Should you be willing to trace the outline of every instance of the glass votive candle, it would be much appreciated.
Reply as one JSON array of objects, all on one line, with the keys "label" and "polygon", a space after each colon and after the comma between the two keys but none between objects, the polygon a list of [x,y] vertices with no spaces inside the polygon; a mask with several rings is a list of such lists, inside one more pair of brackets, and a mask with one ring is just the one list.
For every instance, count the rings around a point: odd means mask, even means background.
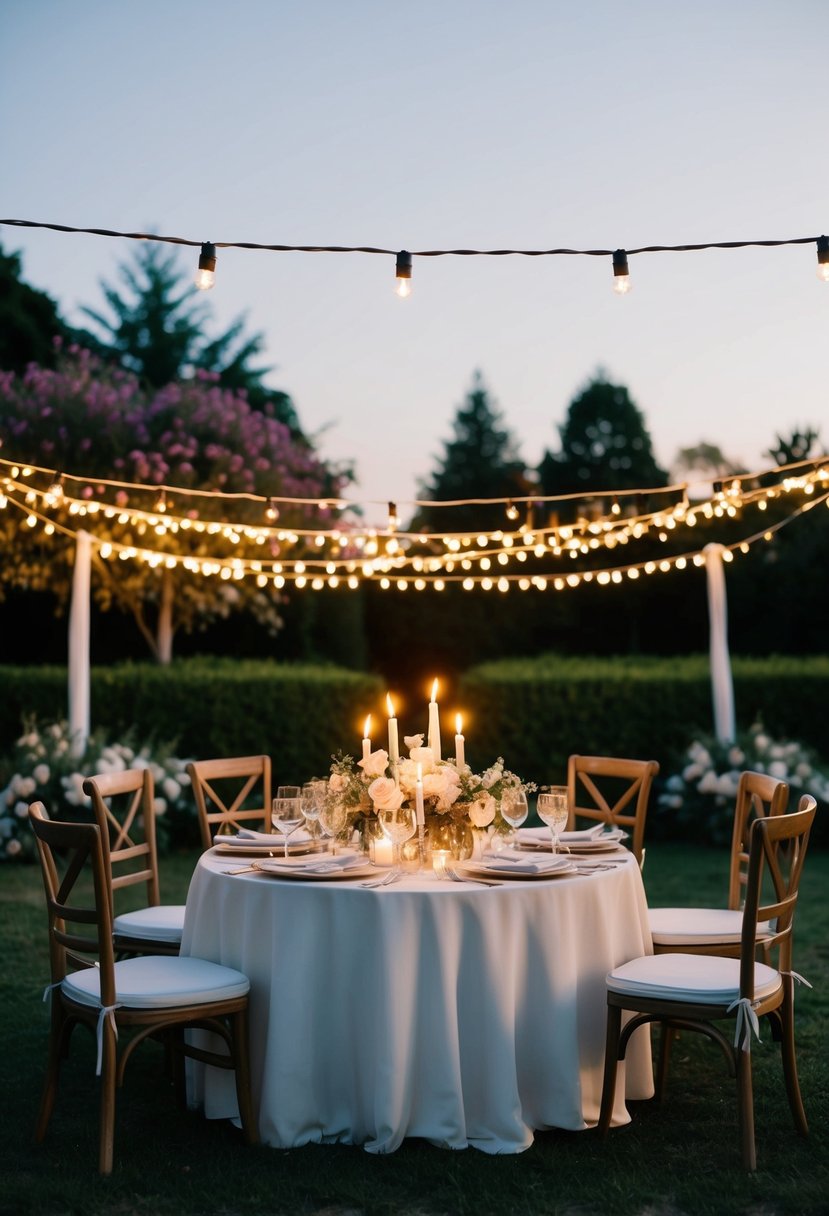
[{"label": "glass votive candle", "polygon": [[443,849],[433,849],[432,856],[432,861],[434,873],[438,879],[445,879],[447,876],[447,867],[452,858],[451,850]]},{"label": "glass votive candle", "polygon": [[393,842],[383,835],[379,836],[375,835],[370,838],[369,848],[370,860],[372,864],[379,866],[392,866],[394,858],[393,855]]}]

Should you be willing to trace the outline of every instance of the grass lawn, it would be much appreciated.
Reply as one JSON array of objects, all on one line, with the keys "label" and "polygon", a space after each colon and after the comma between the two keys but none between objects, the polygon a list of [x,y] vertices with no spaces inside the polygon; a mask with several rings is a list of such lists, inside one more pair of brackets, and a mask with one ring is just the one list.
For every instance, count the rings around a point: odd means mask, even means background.
[{"label": "grass lawn", "polygon": [[[7,864],[0,869],[0,940],[3,944],[0,999],[2,1115],[0,1142],[0,1216],[98,1216],[228,1216],[283,1213],[354,1216],[522,1213],[666,1216],[814,1214],[829,1212],[829,854],[813,851],[807,860],[796,932],[795,966],[815,987],[798,989],[797,1030],[801,1083],[812,1136],[803,1141],[792,1128],[777,1050],[766,1027],[753,1051],[759,1171],[748,1177],[740,1170],[733,1086],[718,1048],[697,1036],[684,1036],[675,1046],[668,1102],[632,1104],[632,1124],[612,1131],[604,1144],[592,1133],[542,1132],[524,1155],[492,1158],[472,1149],[452,1154],[415,1140],[385,1158],[344,1146],[313,1146],[291,1151],[245,1147],[234,1127],[177,1110],[165,1079],[160,1048],[148,1043],[135,1056],[119,1099],[113,1176],[102,1180],[97,1173],[97,1108],[92,1037],[77,1031],[46,1141],[40,1147],[31,1143],[46,1049],[47,1013],[40,996],[48,977],[44,905],[38,869]],[[649,845],[645,877],[651,904],[721,902],[727,886],[727,856],[693,846]],[[183,901],[194,855],[162,858],[162,896],[167,902]]]}]

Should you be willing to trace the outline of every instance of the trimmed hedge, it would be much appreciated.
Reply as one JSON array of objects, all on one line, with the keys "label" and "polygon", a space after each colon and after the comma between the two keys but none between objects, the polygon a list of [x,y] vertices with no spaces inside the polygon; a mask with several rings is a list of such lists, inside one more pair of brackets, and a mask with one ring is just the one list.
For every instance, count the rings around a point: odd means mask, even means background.
[{"label": "trimmed hedge", "polygon": [[[379,701],[381,686],[378,677],[322,665],[285,665],[270,661],[218,659],[188,659],[166,666],[132,663],[91,670],[91,726],[104,728],[111,739],[131,731],[137,740],[171,743],[177,756],[197,759],[263,753],[271,755],[275,783],[297,782],[328,772],[332,753],[339,749],[358,754],[363,718]],[[67,671],[61,667],[1,667],[0,679],[0,752],[7,753],[20,733],[23,717],[33,714],[42,722],[67,717]]]},{"label": "trimmed hedge", "polygon": [[[551,784],[564,780],[570,753],[628,756],[658,760],[666,777],[696,733],[711,734],[714,725],[708,657],[581,659],[548,654],[532,659],[494,661],[469,669],[460,679],[459,698],[467,718],[467,758],[474,769],[500,754],[524,779]],[[759,717],[772,736],[793,738],[814,748],[823,760],[829,760],[829,655],[812,658],[774,656],[761,659],[736,658],[732,659],[737,725],[746,727]]]}]

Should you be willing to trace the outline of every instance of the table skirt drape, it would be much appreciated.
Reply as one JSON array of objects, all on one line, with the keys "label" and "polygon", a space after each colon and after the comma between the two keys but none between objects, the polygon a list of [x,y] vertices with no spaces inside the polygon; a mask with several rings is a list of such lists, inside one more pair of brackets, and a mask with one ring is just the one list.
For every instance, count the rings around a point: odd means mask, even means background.
[{"label": "table skirt drape", "polygon": [[[196,870],[188,899],[182,951],[241,969],[250,978],[251,1059],[254,1097],[263,1142],[284,1148],[319,1142],[355,1143],[377,1153],[394,1151],[408,1135],[456,1150],[471,1145],[489,1153],[520,1152],[532,1143],[534,1129],[582,1129],[597,1121],[600,1103],[606,1015],[605,974],[614,967],[651,949],[642,879],[634,862],[590,877],[512,883],[496,888],[460,886],[418,874],[386,889],[362,889],[352,883],[304,883],[224,874],[228,861],[206,854]],[[190,1097],[210,1118],[238,1116],[232,1074],[194,1065],[189,1072]],[[653,1093],[648,1033],[635,1035],[618,1083],[614,1122],[628,1121],[624,1098],[646,1098]]]}]

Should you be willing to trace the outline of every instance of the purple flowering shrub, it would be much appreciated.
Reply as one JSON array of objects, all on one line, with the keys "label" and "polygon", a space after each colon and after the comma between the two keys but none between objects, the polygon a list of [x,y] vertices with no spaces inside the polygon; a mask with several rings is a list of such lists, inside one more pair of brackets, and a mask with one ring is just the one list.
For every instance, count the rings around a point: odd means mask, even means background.
[{"label": "purple flowering shrub", "polygon": [[[146,491],[105,488],[104,480],[198,490],[314,499],[341,494],[345,478],[325,465],[306,441],[294,438],[288,427],[267,412],[252,409],[243,393],[221,389],[214,374],[202,372],[148,392],[133,374],[106,364],[86,350],[74,347],[62,352],[54,371],[31,364],[22,376],[0,371],[0,440],[4,459],[32,464],[84,480],[66,486],[72,496],[153,511],[153,500]],[[153,647],[153,615],[162,599],[172,600],[172,628],[191,630],[240,608],[246,608],[275,630],[279,627],[278,593],[249,579],[227,581],[185,570],[180,563],[172,570],[135,561],[104,561],[96,556],[93,594],[104,610],[115,604],[132,612],[141,631]],[[24,516],[10,505],[0,515],[4,560],[0,568],[0,595],[4,584],[54,592],[62,605],[69,596],[74,545],[72,538],[28,526]],[[280,543],[275,537],[265,545],[196,531],[168,529],[159,540],[148,527],[106,518],[100,510],[83,524],[100,539],[192,557],[279,557]],[[232,519],[240,524],[266,524],[262,504],[176,496],[174,489],[167,500],[169,513],[206,520]],[[310,503],[281,510],[280,527],[322,527],[328,513]],[[65,506],[55,506],[50,517],[76,530],[80,521],[67,516]]]}]

